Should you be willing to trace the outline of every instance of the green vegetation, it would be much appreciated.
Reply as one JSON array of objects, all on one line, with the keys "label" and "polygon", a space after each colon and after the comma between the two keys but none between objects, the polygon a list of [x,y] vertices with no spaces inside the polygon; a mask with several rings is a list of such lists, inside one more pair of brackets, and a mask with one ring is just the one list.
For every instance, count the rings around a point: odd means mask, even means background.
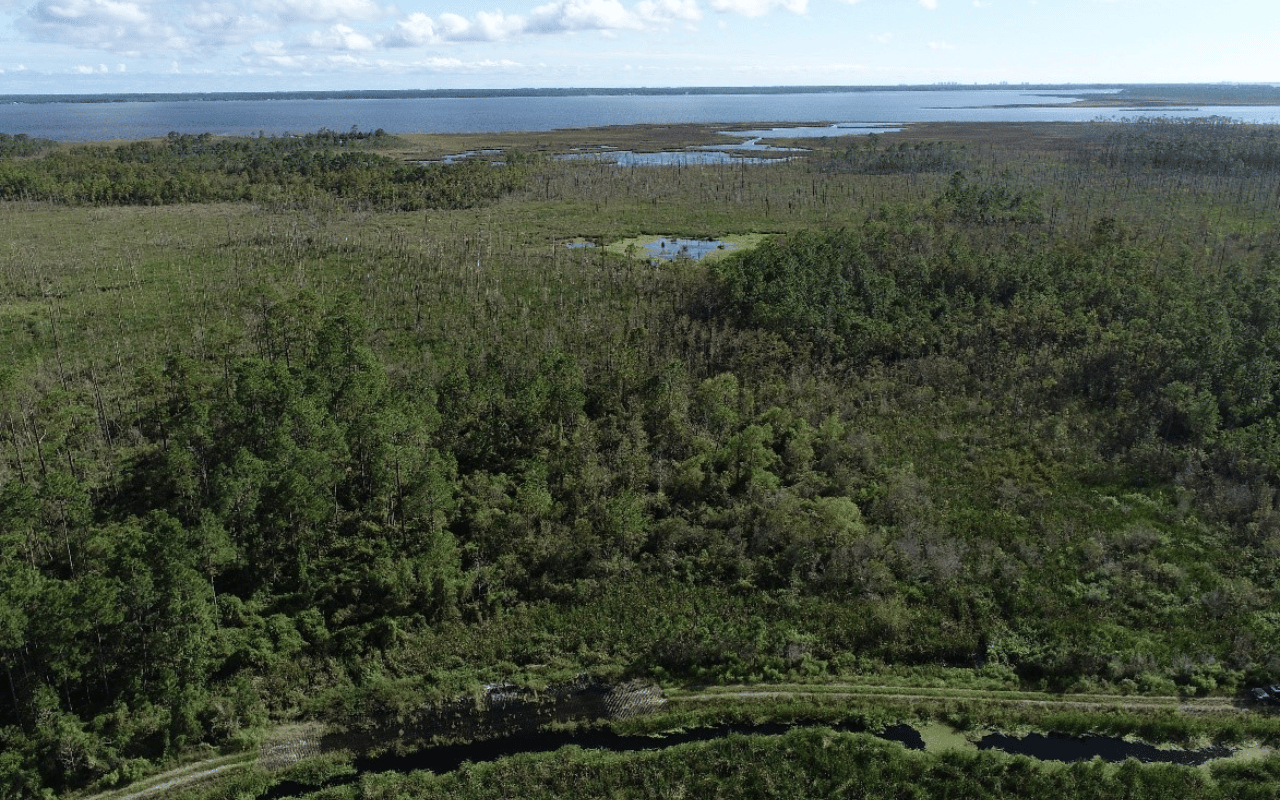
[{"label": "green vegetation", "polygon": [[826,170],[857,172],[867,174],[881,174],[951,172],[963,169],[967,165],[963,148],[948,142],[899,143],[894,146],[879,147],[880,134],[869,134],[864,141],[850,144],[842,151],[835,152],[821,167]]},{"label": "green vegetation", "polygon": [[[251,748],[269,725],[311,718],[358,731],[501,680],[541,687],[579,673],[711,684],[939,679],[981,690],[1229,697],[1251,683],[1280,680],[1280,428],[1280,233],[1271,130],[1207,122],[1044,126],[1031,138],[993,125],[938,143],[902,136],[818,142],[811,158],[792,162],[627,169],[507,153],[506,164],[406,165],[379,153],[405,144],[379,133],[236,140],[172,135],[164,142],[15,153],[0,160],[0,350],[0,798],[111,789],[182,761]],[[512,795],[555,794],[559,782],[656,788],[769,796],[761,780],[814,796],[823,747],[839,781],[893,781],[974,780],[996,796],[1069,792],[1087,796],[1275,791],[1274,761],[1204,772],[1084,765],[1055,771],[988,755],[929,761],[854,737],[806,731],[778,741],[733,740],[657,754],[531,758],[441,777],[364,778],[365,794],[472,792],[509,780]],[[980,724],[1125,731],[1168,740],[1274,738],[1274,719],[1204,723],[1132,710],[1112,719],[1003,709],[952,693],[898,712]],[[708,263],[660,263],[560,243],[665,236],[727,238],[766,235],[761,245]],[[274,779],[240,770],[213,794],[258,796]],[[690,704],[687,725],[712,719]]]},{"label": "green vegetation", "polygon": [[1019,735],[1034,732],[1138,738],[1144,741],[1195,749],[1210,744],[1238,746],[1245,742],[1276,741],[1280,734],[1280,722],[1274,715],[1237,713],[1196,704],[1194,713],[1182,713],[1178,703],[1155,697],[1045,693],[997,690],[922,689],[916,686],[861,686],[840,682],[813,684],[761,684],[739,687],[711,687],[695,690],[672,689],[662,712],[613,724],[618,730],[647,734],[725,724],[754,725],[769,721],[800,724],[842,724],[873,731],[908,719],[942,725],[955,734],[971,734],[975,740],[994,730]]},{"label": "green vegetation", "polygon": [[[1274,758],[1247,764],[1226,764],[1203,770],[1172,766],[1141,765],[1134,760],[1115,767],[1097,761],[1056,766],[993,752],[912,753],[869,736],[818,729],[797,729],[781,736],[733,736],[707,743],[682,745],[655,751],[618,754],[567,747],[552,755],[520,755],[497,762],[465,765],[455,772],[438,776],[428,772],[367,774],[357,782],[298,795],[307,798],[488,798],[493,797],[548,798],[691,797],[724,798],[918,797],[1013,798],[1040,797],[1105,798],[1273,798],[1280,762]],[[235,796],[230,788],[198,796],[210,798]],[[252,794],[252,777],[240,781]]]},{"label": "green vegetation", "polygon": [[[368,149],[393,144],[382,130],[369,134],[356,131],[345,134],[323,131],[303,136],[229,139],[171,133],[164,142],[138,142],[114,147],[90,146],[52,152],[39,159],[0,162],[0,200],[29,200],[92,205],[161,205],[245,200],[278,204],[308,203],[326,197],[381,210],[460,209],[487,203],[518,186],[523,174],[518,153],[512,155],[510,168],[497,171],[478,161],[410,166]],[[0,140],[0,154],[20,150],[17,146],[33,140]]]},{"label": "green vegetation", "polygon": [[31,138],[25,134],[11,135],[0,132],[0,157],[10,158],[35,155],[53,147],[55,143],[51,141]]}]

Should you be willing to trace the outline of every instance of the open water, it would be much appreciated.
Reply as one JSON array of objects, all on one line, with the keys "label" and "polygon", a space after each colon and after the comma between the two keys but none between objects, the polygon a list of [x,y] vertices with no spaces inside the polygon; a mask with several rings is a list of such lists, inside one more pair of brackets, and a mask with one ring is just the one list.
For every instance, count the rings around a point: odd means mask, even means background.
[{"label": "open water", "polygon": [[[469,762],[487,762],[523,753],[547,753],[568,746],[623,752],[650,751],[693,742],[707,742],[732,735],[773,736],[784,734],[795,726],[778,723],[750,726],[725,725],[688,730],[660,737],[618,734],[608,730],[589,729],[535,732],[463,744],[432,747],[409,753],[394,753],[355,759],[355,774],[341,776],[326,783],[329,788],[357,782],[362,774],[385,772],[408,773],[427,769],[437,774],[450,772]],[[1002,750],[1010,754],[1068,763],[1096,759],[1116,763],[1132,758],[1142,762],[1195,766],[1233,755],[1227,747],[1210,747],[1197,750],[1169,750],[1112,737],[1092,736],[1077,738],[1068,736],[1032,734],[1024,738],[989,734],[978,743],[978,750]],[[911,750],[925,750],[925,743],[918,730],[906,725],[897,725],[874,734],[880,738],[900,744]],[[314,791],[315,787],[285,781],[264,795],[264,800],[280,800]],[[864,732],[863,726],[837,725],[832,729],[849,732]]]},{"label": "open water", "polygon": [[103,141],[164,136],[171,132],[240,135],[306,133],[325,128],[341,131],[383,129],[391,133],[452,133],[533,131],[629,124],[808,122],[830,124],[891,124],[930,121],[1070,121],[1147,116],[1197,117],[1218,116],[1246,122],[1280,124],[1280,107],[1216,106],[1150,109],[1055,107],[1049,105],[1085,97],[1097,90],[937,89],[868,90],[814,87],[810,88],[745,90],[532,90],[525,92],[450,93],[446,92],[383,92],[364,95],[348,92],[156,95],[0,95],[0,132],[67,141]]}]

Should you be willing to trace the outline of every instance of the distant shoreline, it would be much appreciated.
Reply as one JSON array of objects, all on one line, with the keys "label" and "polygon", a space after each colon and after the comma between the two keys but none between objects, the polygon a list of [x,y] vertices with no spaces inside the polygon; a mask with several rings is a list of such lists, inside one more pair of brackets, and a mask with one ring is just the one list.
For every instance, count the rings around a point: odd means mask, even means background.
[{"label": "distant shoreline", "polygon": [[243,92],[196,92],[41,94],[0,94],[0,104],[253,101],[282,100],[330,100],[445,98],[636,96],[816,94],[833,93],[990,91],[1084,93],[1112,92],[1108,97],[1045,104],[1049,106],[1089,104],[1101,107],[1144,105],[1280,105],[1280,85],[1263,84],[950,84],[845,86],[833,85],[732,87],[718,86],[696,87],[566,87],[562,88],[343,90]]},{"label": "distant shoreline", "polygon": [[170,133],[240,136],[288,135],[327,129],[452,134],[536,132],[650,123],[668,126],[707,123],[726,125],[765,120],[778,124],[818,120],[860,125],[929,122],[1005,122],[1088,121],[1102,115],[1143,116],[1205,116],[1258,124],[1280,124],[1280,88],[1268,86],[1057,86],[972,88],[933,85],[902,88],[874,87],[697,87],[686,89],[615,89],[579,88],[470,91],[321,92],[0,96],[0,131],[60,141],[128,141],[166,136]]},{"label": "distant shoreline", "polygon": [[932,84],[928,85],[840,86],[834,85],[734,87],[589,87],[482,89],[330,90],[246,92],[193,92],[0,95],[0,103],[17,102],[44,103],[80,103],[278,100],[318,100],[456,98],[628,96],[739,95],[848,93],[920,91],[994,90],[1025,91],[1116,91],[1123,87],[1113,84],[1063,85],[975,85]]}]

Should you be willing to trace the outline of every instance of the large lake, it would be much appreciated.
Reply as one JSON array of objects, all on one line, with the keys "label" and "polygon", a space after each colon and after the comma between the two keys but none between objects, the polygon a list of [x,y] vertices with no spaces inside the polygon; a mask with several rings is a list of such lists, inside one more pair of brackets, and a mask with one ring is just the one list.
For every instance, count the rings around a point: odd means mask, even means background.
[{"label": "large lake", "polygon": [[495,93],[482,96],[449,96],[437,93],[414,96],[351,97],[342,93],[284,93],[258,97],[220,95],[146,96],[0,96],[0,132],[69,141],[133,139],[162,136],[170,132],[245,135],[313,132],[322,128],[374,130],[380,128],[392,133],[444,133],[530,131],[646,123],[717,122],[729,123],[770,122],[897,123],[932,121],[1069,121],[1145,116],[1221,116],[1245,122],[1280,124],[1280,106],[1208,106],[1150,109],[1047,107],[1043,105],[1087,97],[1088,91],[923,89],[885,90],[774,90],[712,92],[705,90],[636,91],[633,95],[612,90],[596,94],[572,92],[526,95]]}]

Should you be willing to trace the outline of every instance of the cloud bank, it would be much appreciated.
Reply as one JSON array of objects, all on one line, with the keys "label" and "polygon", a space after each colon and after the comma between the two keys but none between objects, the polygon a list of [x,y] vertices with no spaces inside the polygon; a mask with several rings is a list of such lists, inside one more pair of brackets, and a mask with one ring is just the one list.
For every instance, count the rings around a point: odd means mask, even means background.
[{"label": "cloud bank", "polygon": [[[1015,0],[482,0],[481,4],[449,0],[0,0],[0,68],[11,91],[57,86],[69,90],[164,84],[260,86],[268,74],[278,86],[422,85],[415,80],[366,80],[365,76],[455,71],[490,75],[469,85],[615,85],[620,81],[668,85],[742,82],[741,73],[775,74],[802,83],[835,83],[872,75],[890,82],[1037,80],[1041,82],[1127,80],[1131,81],[1275,80],[1275,33],[1265,26],[1246,30],[1198,0],[1160,0],[1161,15],[1140,14],[1132,1],[1088,0],[1089,16],[1066,3]],[[1232,52],[1230,60],[1188,60],[1171,54],[1191,51]],[[1240,0],[1269,10],[1275,0]]]},{"label": "cloud bank", "polygon": [[[29,41],[104,51],[136,54],[165,50],[181,53],[242,47],[247,54],[260,54],[264,51],[330,49],[341,53],[432,47],[446,44],[509,41],[530,37],[595,33],[607,35],[660,29],[675,24],[693,24],[704,18],[700,0],[642,0],[628,4],[618,0],[554,0],[521,13],[481,10],[470,14],[406,12],[374,0],[202,0],[192,3],[176,3],[163,0],[36,0],[15,23],[16,29]],[[808,0],[708,0],[713,12],[755,17],[777,10],[804,13]]]}]

